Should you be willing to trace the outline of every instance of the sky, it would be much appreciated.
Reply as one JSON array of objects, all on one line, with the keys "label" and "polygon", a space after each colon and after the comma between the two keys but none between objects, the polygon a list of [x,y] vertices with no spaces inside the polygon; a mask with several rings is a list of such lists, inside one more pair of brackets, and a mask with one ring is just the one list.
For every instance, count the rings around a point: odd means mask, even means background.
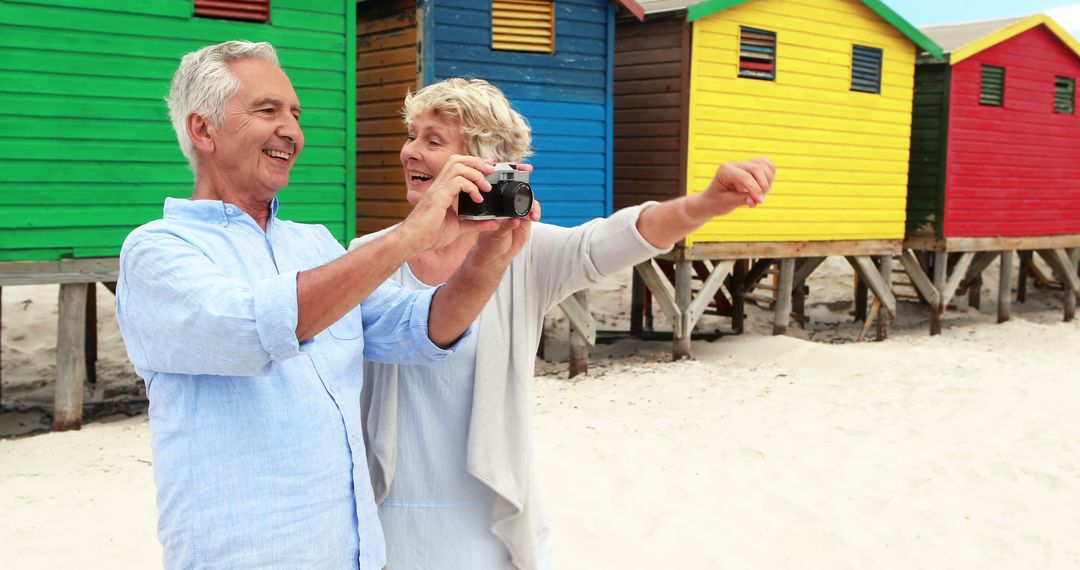
[{"label": "sky", "polygon": [[1080,2],[1065,0],[885,0],[886,4],[912,24],[919,27],[929,25],[967,22],[1042,13],[1049,14],[1058,24],[1080,39]]}]

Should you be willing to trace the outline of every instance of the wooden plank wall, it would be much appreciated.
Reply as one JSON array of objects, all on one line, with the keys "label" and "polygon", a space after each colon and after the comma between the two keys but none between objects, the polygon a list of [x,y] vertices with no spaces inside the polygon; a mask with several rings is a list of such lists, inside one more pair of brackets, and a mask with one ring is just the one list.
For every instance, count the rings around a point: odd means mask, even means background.
[{"label": "wooden plank wall", "polygon": [[942,237],[944,193],[948,123],[948,95],[949,65],[944,63],[928,63],[916,65],[911,152],[909,167],[906,232],[906,236],[921,236]]},{"label": "wooden plank wall", "polygon": [[[1080,233],[1080,116],[1053,113],[1055,75],[1080,78],[1080,58],[1044,27],[1039,26],[953,65],[944,233],[945,237],[1027,236]],[[1004,107],[992,107],[979,104],[982,64],[1000,66],[1006,69]]]},{"label": "wooden plank wall", "polygon": [[303,124],[307,145],[293,172],[291,186],[281,193],[281,217],[325,224],[338,239],[345,241],[352,189],[343,172],[352,144],[346,140],[346,91],[353,84],[346,72],[346,4],[337,0],[274,0],[271,25],[191,17],[192,3],[161,0],[116,3],[110,0],[24,0],[0,3],[0,129],[6,140],[0,151],[0,260],[40,260],[117,255],[124,236],[135,226],[160,217],[165,196],[190,197],[193,178],[178,147],[163,100],[181,55],[209,44],[236,38],[273,42],[305,108]]},{"label": "wooden plank wall", "polygon": [[433,69],[426,69],[431,81],[460,76],[477,77],[490,81],[502,89],[516,109],[528,119],[532,127],[535,170],[531,179],[538,198],[543,204],[545,221],[562,225],[574,225],[611,212],[610,152],[611,136],[610,49],[614,31],[614,9],[608,0],[560,0],[556,2],[556,48],[554,54],[491,50],[491,0],[439,0],[435,5]]},{"label": "wooden plank wall", "polygon": [[[691,193],[706,187],[719,162],[767,154],[779,167],[779,174],[765,206],[754,209],[741,209],[724,218],[710,222],[689,237],[688,242],[825,241],[840,240],[899,239],[904,235],[915,51],[915,44],[861,2],[855,0],[755,0],[693,22],[688,188]],[[740,25],[777,32],[776,81],[737,78]],[[852,44],[883,48],[882,93],[851,92]]]},{"label": "wooden plank wall", "polygon": [[616,23],[614,74],[614,200],[616,209],[638,204],[647,200],[665,200],[685,194],[687,114],[689,70],[689,27],[684,11],[649,18],[643,23],[627,15],[621,16]]},{"label": "wooden plank wall", "polygon": [[356,166],[357,194],[356,199],[357,233],[361,235],[379,230],[399,222],[409,213],[411,207],[405,199],[405,179],[399,156],[406,132],[401,113],[404,97],[410,89],[415,90],[417,85],[417,33],[415,0],[375,0],[359,4],[357,15],[357,157]]}]

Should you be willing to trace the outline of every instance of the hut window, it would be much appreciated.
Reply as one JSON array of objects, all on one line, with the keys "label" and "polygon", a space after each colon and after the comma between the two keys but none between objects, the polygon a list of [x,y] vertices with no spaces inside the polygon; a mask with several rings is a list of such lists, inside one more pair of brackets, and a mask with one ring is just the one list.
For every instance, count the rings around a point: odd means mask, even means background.
[{"label": "hut window", "polygon": [[883,50],[877,48],[857,45],[853,45],[851,76],[851,90],[855,91],[880,94]]},{"label": "hut window", "polygon": [[264,23],[269,22],[270,14],[270,0],[194,0],[194,16],[198,17],[222,19]]},{"label": "hut window", "polygon": [[1005,68],[988,65],[982,65],[981,78],[980,105],[997,106],[1003,106],[1004,94]]},{"label": "hut window", "polygon": [[1074,114],[1075,98],[1075,78],[1057,76],[1055,80],[1055,88],[1054,113],[1066,114],[1070,115]]},{"label": "hut window", "polygon": [[553,0],[492,0],[492,49],[501,50],[551,53],[555,52],[555,16]]},{"label": "hut window", "polygon": [[775,32],[768,31],[744,26],[740,26],[739,67],[738,76],[748,78],[767,80],[774,80],[776,72],[776,52],[777,40]]}]

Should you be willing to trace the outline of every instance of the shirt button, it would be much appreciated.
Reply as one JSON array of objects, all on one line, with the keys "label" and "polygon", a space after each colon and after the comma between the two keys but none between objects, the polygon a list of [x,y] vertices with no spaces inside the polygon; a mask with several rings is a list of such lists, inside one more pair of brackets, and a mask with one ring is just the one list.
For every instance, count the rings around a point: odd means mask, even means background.
[{"label": "shirt button", "polygon": [[225,210],[227,214],[233,214],[234,211],[232,207],[226,207]]}]

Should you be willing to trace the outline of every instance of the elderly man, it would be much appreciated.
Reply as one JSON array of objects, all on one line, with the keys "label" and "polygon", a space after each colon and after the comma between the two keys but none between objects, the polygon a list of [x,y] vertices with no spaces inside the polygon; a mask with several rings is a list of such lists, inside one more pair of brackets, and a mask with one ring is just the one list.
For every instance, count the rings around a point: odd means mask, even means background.
[{"label": "elderly man", "polygon": [[[290,171],[304,147],[300,102],[269,43],[227,42],[186,55],[174,77],[168,101],[174,129],[196,177],[192,200],[167,199],[163,218],[134,230],[123,245],[117,296],[118,319],[131,361],[148,386],[160,533],[167,568],[383,568],[385,559],[383,539],[370,486],[358,409],[363,358],[392,362],[419,362],[445,358],[468,330],[527,235],[528,223],[459,222],[451,207],[462,191],[477,201],[490,186],[482,177],[493,167],[473,157],[457,157],[438,175],[432,190],[398,229],[360,249],[346,253],[325,228],[277,219],[277,193],[288,184]],[[451,234],[483,230],[470,262],[442,287],[427,293],[410,292],[384,280],[407,259],[439,244],[448,227]]]}]

